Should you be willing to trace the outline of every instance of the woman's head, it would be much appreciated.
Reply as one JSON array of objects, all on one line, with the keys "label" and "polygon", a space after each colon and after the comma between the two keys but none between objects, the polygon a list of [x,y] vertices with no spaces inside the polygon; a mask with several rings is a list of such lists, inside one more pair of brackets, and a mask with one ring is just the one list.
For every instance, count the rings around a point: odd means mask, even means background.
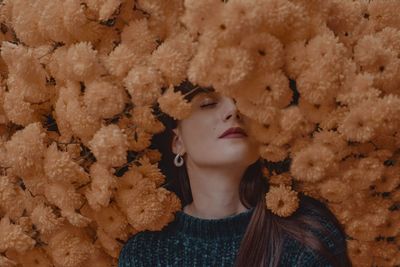
[{"label": "woman's head", "polygon": [[184,159],[187,164],[194,164],[198,167],[211,168],[231,168],[234,166],[243,168],[247,167],[259,159],[258,142],[250,136],[239,138],[220,138],[221,134],[231,127],[238,127],[242,128],[246,131],[245,119],[236,107],[235,100],[212,90],[203,90],[196,91],[191,99],[192,107],[192,111],[189,117],[177,122],[176,128],[172,129],[174,135],[171,146],[173,153],[183,155]]},{"label": "woman's head", "polygon": [[[212,88],[196,87],[187,80],[175,88],[185,95],[186,100],[191,102],[193,108],[190,116],[182,120],[176,120],[161,111],[159,118],[166,127],[165,131],[154,136],[152,142],[152,147],[160,150],[162,157],[159,163],[159,167],[166,177],[166,183],[164,187],[176,193],[181,200],[183,207],[193,201],[188,172],[192,173],[199,169],[219,169],[223,171],[241,171],[243,177],[251,177],[256,181],[255,176],[249,174],[255,172],[260,173],[261,159],[259,153],[257,141],[250,136],[243,138],[222,139],[218,137],[230,127],[242,127],[246,133],[246,119],[237,109],[234,99],[219,94]],[[256,204],[259,194],[255,194],[252,198],[241,198],[243,204],[248,208]],[[174,166],[174,158],[179,153],[183,157],[185,164],[180,167]],[[248,195],[257,188],[247,187]],[[242,192],[245,187],[241,185]],[[261,190],[258,184],[257,189]],[[258,182],[263,182],[259,178]]]}]

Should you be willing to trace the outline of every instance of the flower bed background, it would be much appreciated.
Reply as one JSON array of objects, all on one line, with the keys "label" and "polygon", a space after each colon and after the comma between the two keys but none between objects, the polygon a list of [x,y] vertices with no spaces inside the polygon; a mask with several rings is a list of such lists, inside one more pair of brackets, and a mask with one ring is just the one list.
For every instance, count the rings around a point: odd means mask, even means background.
[{"label": "flower bed background", "polygon": [[195,84],[214,87],[217,91],[236,99],[238,108],[248,119],[251,133],[263,144],[260,148],[260,155],[270,163],[291,162],[288,172],[270,174],[271,191],[266,195],[266,206],[278,215],[287,216],[295,209],[283,210],[273,204],[280,199],[291,201],[298,190],[326,202],[345,227],[351,259],[355,266],[400,266],[400,190],[400,15],[400,0],[353,1],[341,0],[230,0],[226,2],[213,0],[5,0],[1,2],[0,115],[0,167],[0,266],[116,266],[120,249],[129,236],[144,230],[158,231],[174,218],[174,212],[182,208],[180,201],[173,193],[161,187],[166,177],[158,170],[159,151],[150,148],[152,136],[166,129],[157,118],[155,107],[180,120],[190,114],[190,106],[174,88],[187,77]]}]

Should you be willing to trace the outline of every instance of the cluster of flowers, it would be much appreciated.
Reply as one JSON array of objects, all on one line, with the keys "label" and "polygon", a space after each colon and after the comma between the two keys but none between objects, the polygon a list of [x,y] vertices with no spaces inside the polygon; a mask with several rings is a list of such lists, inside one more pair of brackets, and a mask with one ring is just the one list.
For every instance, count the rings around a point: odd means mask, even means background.
[{"label": "cluster of flowers", "polygon": [[[392,266],[400,264],[400,152],[400,2],[396,0],[379,1],[315,0],[201,0],[3,0],[0,5],[1,34],[0,85],[0,266],[115,266],[122,245],[130,235],[146,230],[157,231],[174,219],[174,212],[182,208],[178,196],[160,186],[166,181],[157,164],[162,154],[150,147],[152,136],[166,129],[152,109],[157,102],[162,111],[176,119],[183,119],[190,115],[191,105],[175,87],[187,78],[194,84],[214,87],[216,91],[236,99],[238,108],[245,116],[249,133],[259,140],[261,157],[274,163],[291,157],[290,172],[270,175],[265,171],[271,189],[265,196],[266,207],[279,216],[290,216],[298,207],[298,191],[325,201],[345,227],[351,259],[358,266]],[[50,116],[55,120],[57,131],[44,127],[43,119]],[[296,81],[298,96],[290,89],[289,80]],[[137,158],[128,162],[129,152],[134,152]],[[116,172],[124,168],[128,169],[120,177]]]}]

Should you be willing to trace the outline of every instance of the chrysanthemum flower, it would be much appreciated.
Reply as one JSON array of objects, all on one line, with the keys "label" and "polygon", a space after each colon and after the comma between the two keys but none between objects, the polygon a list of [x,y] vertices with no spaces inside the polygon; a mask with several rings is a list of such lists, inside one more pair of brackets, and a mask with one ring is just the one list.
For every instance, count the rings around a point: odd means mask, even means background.
[{"label": "chrysanthemum flower", "polygon": [[207,0],[202,1],[190,0],[186,0],[184,3],[185,13],[181,16],[181,20],[192,34],[202,33],[207,27],[207,23],[211,15],[215,16],[219,16],[223,7],[224,7],[224,3],[219,1]]},{"label": "chrysanthemum flower", "polygon": [[86,227],[91,220],[83,216],[74,210],[80,208],[84,200],[82,195],[76,192],[76,191],[72,184],[58,182],[49,184],[45,187],[44,192],[45,196],[50,203],[57,206],[61,211],[61,215],[66,218],[67,218],[70,223],[78,227]]},{"label": "chrysanthemum flower", "polygon": [[259,9],[266,11],[262,13],[263,23],[267,30],[286,44],[291,42],[308,38],[311,34],[311,28],[313,25],[310,20],[311,20],[309,14],[304,6],[295,3],[291,1],[279,0],[272,1],[263,1],[259,3]]},{"label": "chrysanthemum flower", "polygon": [[54,233],[62,224],[64,220],[64,218],[56,216],[51,207],[47,206],[43,203],[36,206],[31,214],[31,218],[32,222],[35,226],[40,232],[41,234],[45,234],[45,235]]},{"label": "chrysanthemum flower", "polygon": [[260,156],[265,159],[272,162],[278,162],[283,160],[287,157],[288,153],[287,149],[284,148],[273,144],[262,144],[259,148]]},{"label": "chrysanthemum flower", "polygon": [[374,137],[379,126],[378,122],[381,117],[373,116],[375,111],[369,107],[366,103],[373,103],[369,101],[363,103],[363,105],[353,109],[346,115],[341,123],[338,128],[338,131],[346,137],[346,139],[350,141],[365,142],[369,141],[370,139]]},{"label": "chrysanthemum flower", "polygon": [[[244,90],[238,93],[239,97],[238,96],[236,105],[241,113],[251,119],[259,123],[269,125],[275,123],[279,115],[279,110],[276,106],[270,105],[256,104],[250,100],[245,97],[244,94],[246,94]],[[243,97],[241,96],[243,92]]]},{"label": "chrysanthemum flower", "polygon": [[131,225],[136,229],[140,231],[151,228],[153,225],[157,224],[159,219],[162,215],[164,211],[162,203],[158,200],[155,192],[153,193],[144,195],[142,194],[133,201],[127,211],[128,220]]},{"label": "chrysanthemum flower", "polygon": [[271,212],[279,216],[283,217],[287,217],[294,213],[297,209],[299,205],[298,193],[292,190],[290,186],[286,186],[282,184],[278,186],[271,186],[269,191],[265,194],[266,207],[271,210]]},{"label": "chrysanthemum flower", "polygon": [[149,159],[150,163],[154,164],[155,163],[160,161],[162,156],[161,152],[157,149],[149,149],[149,148],[144,150],[144,156],[145,156]]},{"label": "chrysanthemum flower", "polygon": [[387,220],[381,227],[380,225],[380,232],[382,236],[392,237],[394,236],[398,236],[400,232],[400,214],[397,212],[390,212]]},{"label": "chrysanthemum flower", "polygon": [[358,28],[363,21],[363,12],[362,3],[358,1],[351,1],[339,0],[333,2],[330,11],[328,18],[327,24],[330,29],[332,29],[342,42],[348,45],[348,47],[351,47],[357,39],[356,38],[358,37],[357,32]]},{"label": "chrysanthemum flower", "polygon": [[91,208],[97,211],[101,209],[101,207],[105,207],[109,205],[110,199],[112,195],[112,189],[116,187],[117,180],[113,175],[108,169],[97,162],[96,162],[90,166],[90,174],[92,178],[91,184],[89,188],[85,191],[85,195]]},{"label": "chrysanthemum flower", "polygon": [[61,267],[78,266],[90,257],[88,256],[93,252],[94,248],[90,240],[86,237],[84,233],[70,226],[66,226],[55,234],[51,238],[48,245],[48,250],[54,263]]},{"label": "chrysanthemum flower", "polygon": [[165,80],[168,84],[179,85],[186,77],[186,71],[189,65],[189,61],[192,57],[194,48],[195,48],[193,41],[187,32],[182,32],[177,34],[172,38],[168,38],[152,53],[151,60],[152,64],[158,69],[160,70]]},{"label": "chrysanthemum flower", "polygon": [[63,10],[63,22],[66,29],[76,40],[84,41],[89,42],[94,42],[101,37],[102,32],[102,26],[96,21],[91,21],[87,18],[83,8],[82,7],[80,2],[73,0],[67,0],[63,2],[62,8]]},{"label": "chrysanthemum flower", "polygon": [[400,185],[400,167],[399,165],[395,165],[393,166],[389,166],[385,167],[385,169],[381,179],[376,182],[374,190],[378,192],[390,192],[394,190]]},{"label": "chrysanthemum flower", "polygon": [[128,219],[129,223],[136,229],[140,231],[146,230],[155,231],[160,231],[168,222],[172,221],[174,217],[173,217],[172,213],[181,208],[180,202],[176,195],[169,191],[163,188],[160,188],[153,193],[147,194],[135,199],[131,204],[127,211]]},{"label": "chrysanthemum flower", "polygon": [[316,36],[310,40],[306,47],[306,52],[309,63],[313,65],[318,63],[325,62],[336,63],[332,68],[336,68],[340,67],[335,65],[337,64],[341,64],[346,55],[346,50],[343,44],[339,42],[338,38],[334,34],[333,32],[327,32]]},{"label": "chrysanthemum flower", "polygon": [[322,180],[329,172],[331,168],[335,167],[335,156],[332,150],[323,145],[314,144],[301,151],[294,155],[292,163],[290,169],[295,179],[303,181],[312,182],[316,182]]},{"label": "chrysanthemum flower", "polygon": [[38,31],[38,27],[37,23],[38,17],[37,15],[41,13],[43,6],[43,2],[33,2],[28,6],[25,1],[16,1],[12,1],[12,16],[11,20],[13,29],[16,33],[19,39],[26,44],[30,46],[37,46],[47,42],[49,40]]},{"label": "chrysanthemum flower", "polygon": [[122,117],[117,124],[120,128],[124,130],[126,134],[128,142],[128,149],[130,150],[139,152],[147,148],[151,145],[152,134],[151,134],[147,132],[143,129],[139,127],[134,126],[134,125],[131,120],[125,117]]},{"label": "chrysanthemum flower", "polygon": [[[28,82],[28,84],[38,86],[44,84],[46,77],[46,72],[41,65],[33,48],[26,47],[22,45],[17,45],[10,42],[3,42],[1,46],[2,47],[1,54],[4,61],[7,65],[10,71],[11,76],[11,80],[16,80],[17,77],[21,80],[21,76],[23,77],[22,80]],[[13,75],[18,75],[14,78]],[[37,92],[38,95],[41,92]],[[11,83],[10,85],[16,82]]]},{"label": "chrysanthemum flower", "polygon": [[394,94],[386,95],[377,103],[374,116],[381,120],[378,122],[383,126],[377,130],[379,131],[394,136],[399,128],[400,126],[400,97]]},{"label": "chrysanthemum flower", "polygon": [[370,20],[371,20],[375,30],[377,31],[381,30],[386,27],[394,27],[398,26],[400,22],[400,18],[396,15],[400,10],[400,3],[395,0],[388,0],[386,1],[373,1],[369,2],[368,7],[368,12]]},{"label": "chrysanthemum flower", "polygon": [[37,242],[29,236],[24,233],[19,225],[15,225],[11,223],[9,217],[5,215],[0,221],[0,252],[4,252],[9,249],[14,249],[21,253],[27,250],[32,248]]},{"label": "chrysanthemum flower", "polygon": [[143,54],[139,54],[130,48],[127,44],[121,43],[106,57],[102,60],[109,73],[118,77],[123,78],[135,64],[145,64],[146,60]]},{"label": "chrysanthemum flower", "polygon": [[299,107],[297,106],[290,106],[286,108],[281,110],[281,114],[279,122],[280,124],[280,128],[287,132],[291,133],[294,135],[298,135],[310,133],[314,128],[314,124],[307,121],[300,111]]},{"label": "chrysanthemum flower", "polygon": [[137,53],[142,54],[146,54],[150,55],[150,54],[157,46],[157,37],[154,32],[149,29],[149,24],[147,19],[139,19],[137,20],[131,21],[128,25],[124,27],[121,33],[121,42],[128,46],[132,49]]},{"label": "chrysanthemum flower", "polygon": [[54,141],[47,149],[44,159],[44,170],[48,178],[53,181],[60,181],[77,182],[80,184],[84,184],[91,180],[88,175],[80,165],[72,160],[67,152],[62,152],[57,149],[57,145]]},{"label": "chrysanthemum flower", "polygon": [[215,39],[216,37],[211,35],[209,38],[207,38],[209,34],[204,34],[200,37],[204,38],[205,35],[207,40],[199,44],[197,51],[194,56],[191,60],[187,72],[188,79],[193,83],[202,86],[206,87],[210,86],[212,81],[209,80],[209,69],[212,64],[214,64],[214,60],[216,56],[217,42]]},{"label": "chrysanthemum flower", "polygon": [[125,92],[121,86],[112,83],[105,80],[95,80],[90,82],[86,83],[86,86],[83,98],[83,100],[87,108],[89,114],[103,118],[110,118],[124,110],[125,104],[127,100],[127,96]]},{"label": "chrysanthemum flower", "polygon": [[339,179],[332,179],[332,178],[326,181],[325,181],[319,185],[319,189],[322,196],[330,202],[335,202],[340,203],[347,200],[347,199],[351,192],[351,189],[348,184],[347,184],[343,182]]},{"label": "chrysanthemum flower", "polygon": [[40,123],[36,122],[30,124],[23,129],[15,133],[8,142],[5,143],[5,147],[7,151],[7,159],[8,163],[12,168],[11,172],[22,177],[28,177],[33,174],[41,171],[42,169],[43,156],[45,149],[44,139],[45,135],[43,128]]},{"label": "chrysanthemum flower", "polygon": [[177,31],[181,30],[179,23],[179,18],[183,12],[183,2],[177,1],[154,1],[138,0],[136,3],[139,9],[144,11],[148,14],[150,14],[150,18],[148,18],[149,26],[152,31],[161,39],[164,39],[168,36],[174,35]]},{"label": "chrysanthemum flower", "polygon": [[36,247],[23,253],[19,253],[17,257],[19,263],[23,265],[23,266],[38,267],[49,267],[53,266],[53,264],[50,258],[50,257],[43,248]]},{"label": "chrysanthemum flower", "polygon": [[160,72],[155,67],[151,66],[145,66],[135,65],[129,72],[123,81],[126,89],[127,89],[131,97],[133,104],[142,106],[145,105],[150,105],[155,102],[157,98],[161,95],[161,88],[164,82]]},{"label": "chrysanthemum flower", "polygon": [[25,126],[38,120],[38,115],[33,108],[30,103],[24,101],[24,97],[23,92],[13,91],[9,92],[4,92],[4,103],[3,107],[5,115],[7,116],[7,119],[17,124]]},{"label": "chrysanthemum flower", "polygon": [[15,220],[23,215],[25,208],[26,208],[24,204],[25,200],[24,195],[22,190],[17,186],[13,176],[0,176],[0,209],[8,215],[10,219]]},{"label": "chrysanthemum flower", "polygon": [[142,106],[135,106],[131,112],[130,112],[132,116],[131,118],[133,123],[137,126],[141,128],[145,131],[149,133],[155,134],[164,131],[165,127],[163,123],[158,120],[157,119],[153,113],[153,108],[149,105],[146,105]]},{"label": "chrysanthemum flower", "polygon": [[252,135],[254,138],[261,142],[266,143],[271,143],[274,138],[279,134],[281,130],[277,122],[275,121],[274,121],[270,124],[261,124],[258,122],[254,120],[248,120],[247,126],[248,132],[248,134]]},{"label": "chrysanthemum flower", "polygon": [[293,93],[289,86],[289,81],[282,71],[275,71],[265,72],[257,70],[257,71],[253,73],[251,78],[242,83],[236,90],[235,94],[248,100],[257,105],[262,105],[266,107],[272,107],[283,108],[288,106],[292,99]]},{"label": "chrysanthemum flower", "polygon": [[57,49],[55,53],[52,54],[51,60],[49,65],[52,73],[56,78],[64,81],[69,80],[78,81],[91,80],[95,79],[97,73],[101,70],[101,66],[99,64],[97,56],[97,51],[93,49],[92,44],[87,42],[81,42],[73,45],[69,47],[62,47]]},{"label": "chrysanthemum flower", "polygon": [[254,61],[249,53],[245,49],[233,47],[229,47],[227,48],[218,48],[215,54],[214,64],[208,66],[209,70],[209,79],[214,86],[221,88],[234,85],[244,80],[250,73],[254,67]]},{"label": "chrysanthemum flower", "polygon": [[68,78],[79,81],[86,80],[92,80],[100,69],[100,66],[97,60],[97,51],[93,47],[91,43],[85,42],[81,42],[71,46],[68,50],[66,55],[65,62],[66,69],[69,73]]},{"label": "chrysanthemum flower", "polygon": [[400,70],[400,63],[398,48],[393,47],[393,44],[388,44],[386,40],[388,39],[392,40],[397,38],[398,39],[400,35],[399,31],[389,29],[376,34],[367,35],[358,41],[356,46],[354,48],[354,56],[355,60],[363,71],[367,72],[374,76],[374,86],[388,93],[395,92],[398,90],[398,84],[400,80],[399,76]]},{"label": "chrysanthemum flower", "polygon": [[0,266],[9,267],[13,267],[17,265],[17,262],[8,258],[4,256],[0,255]]},{"label": "chrysanthemum flower", "polygon": [[180,91],[178,91],[174,92],[174,88],[171,84],[170,86],[163,95],[158,98],[158,100],[157,100],[161,110],[169,115],[175,119],[181,120],[189,116],[192,110],[192,106],[184,97]]},{"label": "chrysanthemum flower", "polygon": [[[221,14],[217,17],[220,18],[220,25],[221,23],[225,26],[224,30],[228,35],[235,36],[240,36],[244,32],[248,32],[253,31],[257,29],[261,26],[262,21],[263,9],[259,8],[251,2],[244,0],[232,0],[226,2]],[[218,16],[212,16],[215,18]]]},{"label": "chrysanthemum flower", "polygon": [[122,177],[119,178],[119,182],[117,185],[118,190],[117,191],[117,200],[119,206],[123,209],[128,208],[131,201],[139,195],[143,193],[144,194],[148,194],[153,192],[156,190],[156,186],[154,182],[149,179],[145,178],[142,174],[137,168],[137,166],[133,165],[135,166],[130,166],[129,170],[124,173]]},{"label": "chrysanthemum flower", "polygon": [[140,158],[139,157],[138,162],[141,164],[137,168],[140,173],[146,178],[149,179],[155,183],[157,187],[164,183],[166,178],[164,174],[162,174],[160,169],[158,168],[158,164],[151,164],[150,159],[146,156],[144,156]]},{"label": "chrysanthemum flower", "polygon": [[72,184],[64,183],[60,181],[60,182],[48,184],[45,191],[45,195],[48,201],[53,204],[59,207],[60,209],[65,208],[79,208],[83,201],[82,195],[76,192],[76,191]]},{"label": "chrysanthemum flower", "polygon": [[89,141],[89,147],[93,153],[96,158],[98,162],[105,166],[119,166],[125,163],[127,155],[128,145],[126,134],[115,124],[111,124],[107,126],[104,126],[94,135],[92,140]]},{"label": "chrysanthemum flower", "polygon": [[331,102],[334,98],[335,94],[339,87],[339,70],[334,68],[329,64],[323,63],[325,64],[315,64],[301,73],[297,80],[297,88],[300,93],[308,102],[321,105],[327,102]]},{"label": "chrysanthemum flower", "polygon": [[313,104],[309,102],[304,98],[299,97],[298,105],[299,109],[305,118],[309,121],[315,123],[319,123],[325,119],[331,112],[335,110],[336,106],[334,101],[327,102],[321,105],[319,104]]},{"label": "chrysanthemum flower", "polygon": [[75,41],[75,38],[68,31],[64,25],[63,16],[64,12],[63,7],[63,0],[54,0],[56,1],[44,2],[45,6],[42,6],[42,10],[41,15],[37,18],[38,22],[38,30],[42,35],[47,37],[47,38],[56,42],[62,42],[69,45]]},{"label": "chrysanthemum flower", "polygon": [[129,236],[127,231],[128,223],[125,214],[117,207],[115,203],[111,203],[110,205],[101,209],[97,212],[94,212],[94,217],[100,228],[104,230],[108,235],[114,238],[125,239]]},{"label": "chrysanthemum flower", "polygon": [[351,236],[352,238],[363,241],[372,241],[379,235],[378,228],[375,226],[371,225],[371,223],[368,219],[364,218],[360,219],[355,218],[352,221],[345,225],[345,229],[347,234]]},{"label": "chrysanthemum flower", "polygon": [[344,171],[343,178],[346,181],[350,182],[352,185],[360,190],[364,190],[369,188],[372,184],[381,179],[384,171],[385,166],[383,164],[379,159],[371,157],[367,157],[359,160],[355,166]]},{"label": "chrysanthemum flower", "polygon": [[102,2],[90,0],[87,3],[88,7],[92,10],[97,12],[98,18],[100,20],[106,20],[110,18],[122,2],[121,0],[116,0],[100,1]]},{"label": "chrysanthemum flower", "polygon": [[381,95],[381,91],[373,87],[373,82],[374,78],[372,74],[365,73],[359,74],[345,86],[350,90],[342,90],[338,93],[336,97],[336,101],[340,101],[342,103],[350,106],[351,107],[355,107],[360,103],[364,101],[371,100],[377,101],[379,96]]},{"label": "chrysanthemum flower", "polygon": [[356,262],[365,266],[369,266],[373,264],[374,260],[371,256],[371,252],[373,249],[373,244],[370,242],[360,241],[355,239],[353,240],[348,240],[347,242],[349,249],[349,253],[350,259],[352,262]]},{"label": "chrysanthemum flower", "polygon": [[303,150],[309,146],[313,143],[313,139],[309,136],[304,136],[306,137],[299,137],[295,139],[291,142],[290,153],[291,157],[293,157],[293,155],[298,153],[298,152]]},{"label": "chrysanthemum flower", "polygon": [[347,115],[350,109],[346,106],[339,106],[329,114],[319,123],[319,127],[325,130],[328,130],[337,129],[339,125]]},{"label": "chrysanthemum flower", "polygon": [[122,246],[117,240],[106,233],[103,229],[99,228],[97,228],[96,233],[97,239],[96,241],[100,243],[104,251],[112,257],[117,259],[121,250]]},{"label": "chrysanthemum flower", "polygon": [[[282,184],[287,186],[291,186],[292,182],[292,178],[289,173],[285,172],[287,173],[275,174],[268,177],[268,183],[271,185],[278,185]],[[268,176],[267,174],[266,176]]]},{"label": "chrysanthemum flower", "polygon": [[285,71],[289,77],[293,79],[297,79],[297,78],[303,70],[307,68],[309,63],[308,62],[307,58],[305,41],[301,40],[299,41],[291,42],[291,43],[286,46],[285,45],[284,51],[285,63],[284,67]]},{"label": "chrysanthemum flower", "polygon": [[65,115],[73,133],[80,138],[85,145],[88,145],[88,141],[92,139],[94,134],[100,129],[101,125],[101,119],[97,116],[90,115],[85,107],[80,104],[80,102],[75,100],[67,104],[66,109],[66,113]]},{"label": "chrysanthemum flower", "polygon": [[321,144],[326,146],[334,152],[335,156],[338,160],[340,160],[346,156],[352,151],[347,148],[347,143],[343,136],[341,135],[336,131],[332,131],[322,130],[323,131],[315,132],[313,134],[313,142],[317,144]]}]

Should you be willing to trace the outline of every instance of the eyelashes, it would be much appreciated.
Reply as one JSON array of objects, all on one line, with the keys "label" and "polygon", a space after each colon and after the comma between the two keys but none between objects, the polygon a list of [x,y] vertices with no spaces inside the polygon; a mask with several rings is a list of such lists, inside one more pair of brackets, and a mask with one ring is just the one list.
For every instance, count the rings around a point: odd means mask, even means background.
[{"label": "eyelashes", "polygon": [[207,104],[206,104],[199,106],[203,108],[204,107],[213,106],[217,104],[218,103],[213,103],[215,102]]}]

